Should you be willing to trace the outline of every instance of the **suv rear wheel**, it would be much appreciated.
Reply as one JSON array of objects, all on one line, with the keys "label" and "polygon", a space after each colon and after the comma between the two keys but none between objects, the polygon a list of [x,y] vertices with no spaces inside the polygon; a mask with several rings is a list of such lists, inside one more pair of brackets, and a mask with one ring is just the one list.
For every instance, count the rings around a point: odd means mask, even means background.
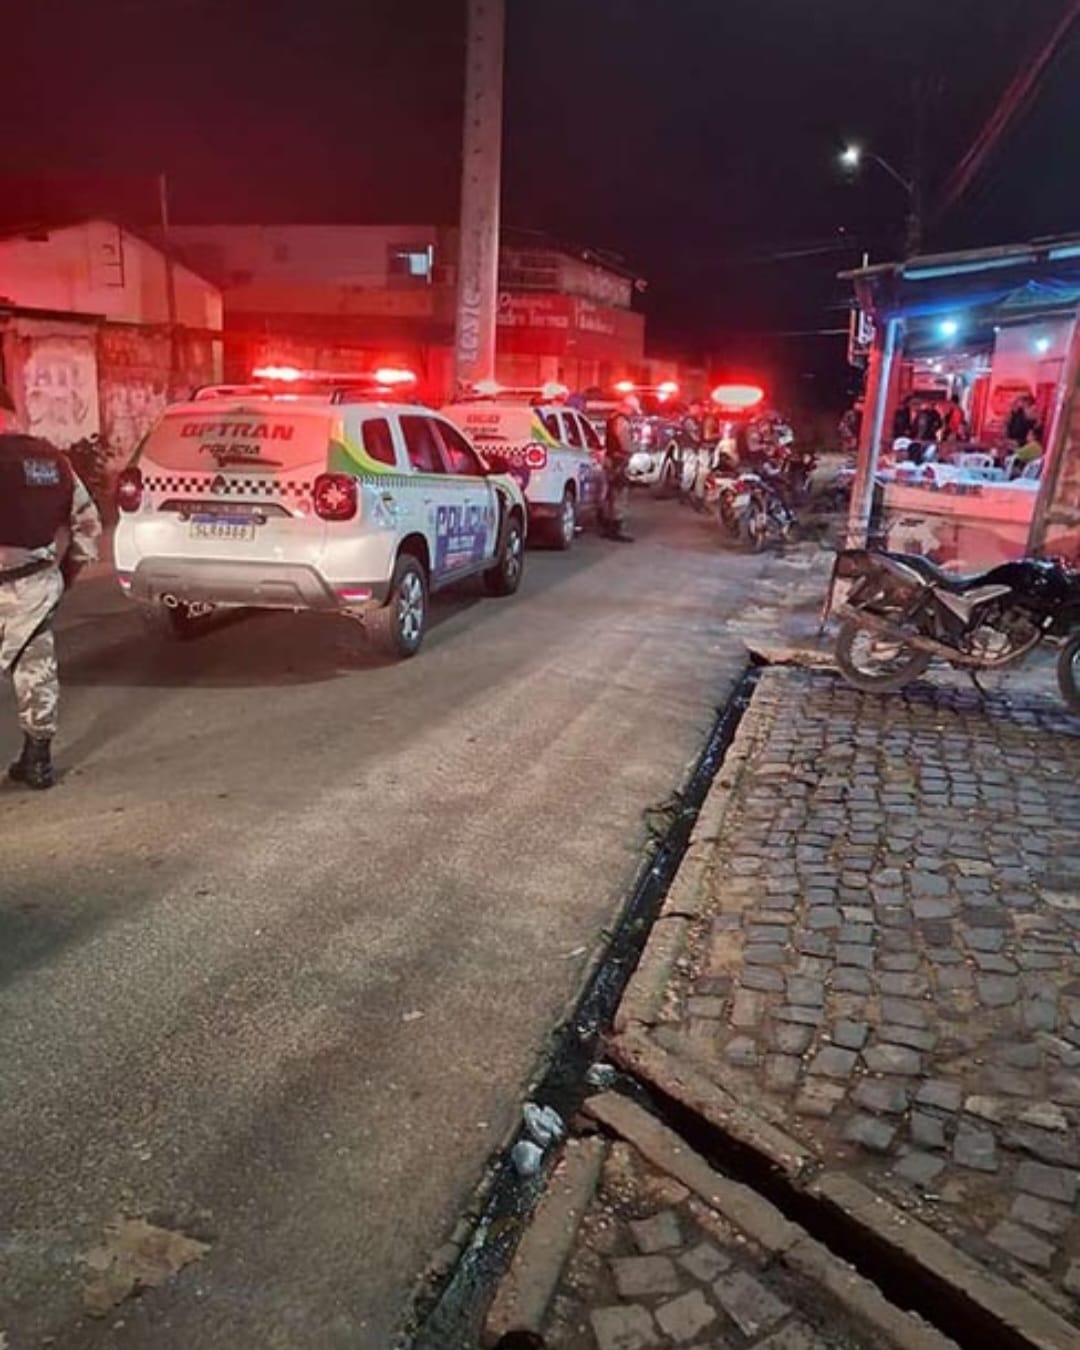
[{"label": "suv rear wheel", "polygon": [[556,519],[551,523],[549,536],[552,546],[559,551],[565,551],[571,548],[575,538],[577,526],[576,503],[573,491],[568,487],[565,492]]},{"label": "suv rear wheel", "polygon": [[505,520],[499,553],[494,566],[484,573],[484,583],[489,594],[496,596],[509,596],[517,591],[522,578],[524,562],[524,533],[520,516],[512,514]]},{"label": "suv rear wheel", "polygon": [[428,591],[426,575],[420,562],[410,554],[401,554],[395,565],[389,596],[385,605],[369,614],[365,621],[365,627],[371,640],[380,650],[393,657],[404,659],[414,656],[421,646],[426,631],[428,611]]}]

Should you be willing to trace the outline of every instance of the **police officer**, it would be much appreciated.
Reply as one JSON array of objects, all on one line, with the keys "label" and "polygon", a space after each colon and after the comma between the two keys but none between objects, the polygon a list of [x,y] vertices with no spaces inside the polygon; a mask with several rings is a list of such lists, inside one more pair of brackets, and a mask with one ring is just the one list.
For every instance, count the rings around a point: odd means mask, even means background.
[{"label": "police officer", "polygon": [[9,768],[9,778],[36,790],[50,788],[54,781],[50,744],[56,733],[59,696],[58,676],[51,622],[66,587],[71,585],[82,566],[96,558],[101,522],[91,497],[63,454],[46,441],[24,434],[11,397],[0,384],[0,671],[12,677],[24,742],[21,757]]},{"label": "police officer", "polygon": [[634,449],[632,418],[640,414],[640,402],[634,394],[627,394],[607,421],[604,460],[605,491],[599,514],[600,532],[607,538],[620,542],[633,542],[632,536],[627,533],[625,527],[626,506],[629,493],[628,478],[628,464]]}]

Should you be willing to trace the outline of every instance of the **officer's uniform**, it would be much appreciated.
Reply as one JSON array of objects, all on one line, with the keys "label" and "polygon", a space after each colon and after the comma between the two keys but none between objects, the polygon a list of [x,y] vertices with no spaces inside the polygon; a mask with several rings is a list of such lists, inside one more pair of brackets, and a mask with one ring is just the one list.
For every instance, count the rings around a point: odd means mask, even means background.
[{"label": "officer's uniform", "polygon": [[66,458],[46,441],[22,434],[1,434],[0,439],[0,670],[13,679],[19,720],[26,739],[22,767],[34,749],[43,747],[44,763],[48,765],[48,744],[56,733],[59,696],[58,676],[51,623],[64,591],[66,577],[96,558],[101,522],[91,497]]},{"label": "officer's uniform", "polygon": [[633,448],[631,420],[625,412],[617,411],[609,419],[606,426],[604,465],[605,492],[599,515],[600,532],[615,538],[625,537],[625,518],[629,492],[628,467]]}]

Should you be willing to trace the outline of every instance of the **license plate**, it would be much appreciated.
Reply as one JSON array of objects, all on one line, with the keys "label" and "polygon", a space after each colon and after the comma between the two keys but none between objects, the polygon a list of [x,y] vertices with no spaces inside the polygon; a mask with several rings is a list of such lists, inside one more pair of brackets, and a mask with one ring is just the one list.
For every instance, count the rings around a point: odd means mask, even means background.
[{"label": "license plate", "polygon": [[194,539],[243,541],[241,540],[254,540],[256,527],[253,521],[246,519],[226,519],[197,520],[190,521],[189,536]]},{"label": "license plate", "polygon": [[737,510],[745,508],[749,504],[750,498],[748,494],[740,494],[735,496],[733,503],[733,508]]}]

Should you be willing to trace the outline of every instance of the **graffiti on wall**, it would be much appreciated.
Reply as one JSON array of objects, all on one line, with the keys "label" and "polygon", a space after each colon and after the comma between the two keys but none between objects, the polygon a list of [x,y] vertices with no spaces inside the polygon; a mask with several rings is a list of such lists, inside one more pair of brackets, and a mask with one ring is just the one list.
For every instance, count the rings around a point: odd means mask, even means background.
[{"label": "graffiti on wall", "polygon": [[153,425],[170,399],[187,398],[198,385],[212,382],[214,377],[213,349],[208,341],[181,335],[177,344],[178,370],[175,377],[169,377],[172,355],[169,334],[161,330],[115,325],[109,325],[102,329],[99,340],[99,371],[103,436],[114,464],[126,462]]},{"label": "graffiti on wall", "polygon": [[163,411],[166,401],[166,381],[149,379],[128,382],[102,381],[102,418],[104,438],[108,446],[111,459],[127,461]]},{"label": "graffiti on wall", "polygon": [[24,404],[30,432],[48,440],[60,448],[67,448],[98,433],[100,426],[95,348],[93,338],[58,334],[19,338]]}]

